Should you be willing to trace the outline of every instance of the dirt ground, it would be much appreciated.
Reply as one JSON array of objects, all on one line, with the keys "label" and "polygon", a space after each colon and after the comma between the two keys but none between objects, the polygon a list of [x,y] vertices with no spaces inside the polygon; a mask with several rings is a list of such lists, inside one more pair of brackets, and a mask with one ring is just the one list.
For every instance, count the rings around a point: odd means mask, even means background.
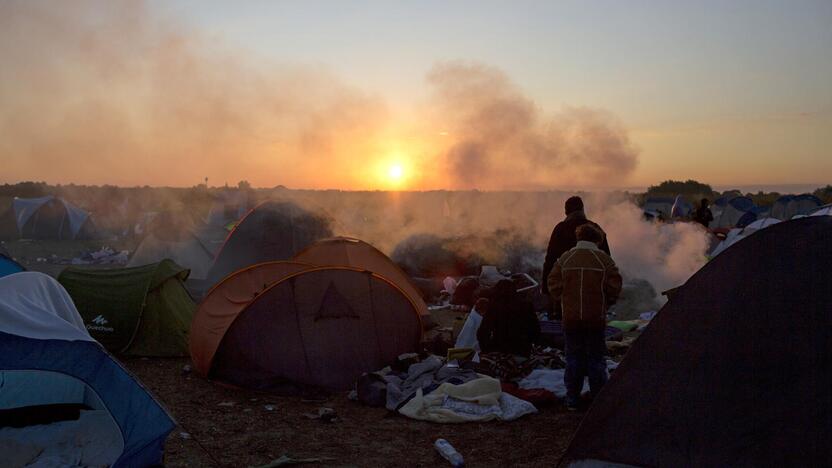
[{"label": "dirt ground", "polygon": [[[347,399],[343,393],[318,402],[295,397],[282,397],[219,386],[181,370],[190,360],[184,359],[131,359],[124,363],[164,404],[179,424],[168,439],[166,446],[166,467],[199,466],[260,466],[285,454],[295,458],[326,458],[317,466],[380,466],[413,467],[443,466],[445,462],[431,446],[436,438],[445,438],[463,455],[467,466],[553,466],[562,454],[581,419],[581,415],[567,412],[560,404],[539,408],[540,412],[512,422],[492,422],[477,424],[445,425],[411,420],[381,408],[370,408]],[[332,424],[309,418],[305,414],[316,413],[320,407],[334,408],[339,418]]]},{"label": "dirt ground", "polygon": [[[297,397],[281,397],[250,391],[226,388],[182,371],[189,359],[142,359],[125,359],[124,364],[164,405],[179,425],[171,434],[166,443],[165,464],[170,467],[242,467],[263,465],[283,455],[299,458],[319,458],[324,460],[312,466],[403,467],[450,466],[434,451],[433,442],[438,438],[446,438],[463,456],[468,467],[515,466],[553,466],[559,459],[581,419],[581,415],[567,412],[561,404],[538,408],[540,412],[512,422],[492,422],[477,424],[444,425],[411,420],[381,408],[370,408],[347,399],[346,394],[337,394],[325,400],[310,401]],[[116,249],[133,249],[127,242],[83,241],[72,242],[18,241],[3,244],[26,268],[56,276],[67,266],[65,262],[73,257],[108,245]],[[306,417],[322,407],[334,408],[339,418],[334,422],[328,423]],[[447,318],[450,324],[455,316],[452,312]]]}]

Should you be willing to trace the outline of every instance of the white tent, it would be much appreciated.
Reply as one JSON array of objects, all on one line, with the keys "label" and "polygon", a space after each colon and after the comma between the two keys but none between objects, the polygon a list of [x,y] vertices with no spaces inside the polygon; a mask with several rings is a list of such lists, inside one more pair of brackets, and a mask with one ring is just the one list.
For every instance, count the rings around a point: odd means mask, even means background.
[{"label": "white tent", "polygon": [[814,211],[809,215],[811,216],[832,216],[832,204],[828,204],[830,205],[825,205]]},{"label": "white tent", "polygon": [[718,244],[711,253],[710,256],[712,258],[724,251],[724,250],[757,231],[781,222],[780,220],[770,217],[766,217],[755,221],[744,228],[740,229],[736,228],[730,230],[725,240]]}]

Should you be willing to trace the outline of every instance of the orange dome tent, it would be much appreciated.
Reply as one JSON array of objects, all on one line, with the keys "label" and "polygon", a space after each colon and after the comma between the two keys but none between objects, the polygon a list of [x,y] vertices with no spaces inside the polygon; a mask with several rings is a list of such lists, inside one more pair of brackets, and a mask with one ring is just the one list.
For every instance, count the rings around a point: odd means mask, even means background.
[{"label": "orange dome tent", "polygon": [[241,270],[227,277],[210,291],[196,313],[192,327],[190,347],[195,370],[208,378],[243,387],[271,391],[311,387],[346,390],[362,373],[378,369],[403,353],[416,351],[421,338],[421,326],[417,306],[397,284],[381,275],[361,269],[346,267],[316,267],[297,262],[268,262]]}]

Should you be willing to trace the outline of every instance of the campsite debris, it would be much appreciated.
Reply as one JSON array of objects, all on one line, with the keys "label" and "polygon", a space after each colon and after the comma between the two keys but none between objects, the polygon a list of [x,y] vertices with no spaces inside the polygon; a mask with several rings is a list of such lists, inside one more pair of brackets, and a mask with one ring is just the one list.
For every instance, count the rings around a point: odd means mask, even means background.
[{"label": "campsite debris", "polygon": [[447,460],[455,468],[459,468],[464,466],[464,460],[461,454],[455,450],[455,449],[447,440],[440,438],[435,441],[434,446],[441,456]]},{"label": "campsite debris", "polygon": [[356,390],[352,390],[348,393],[347,398],[352,401],[357,401],[358,399],[358,394]]},{"label": "campsite debris", "polygon": [[318,409],[317,414],[309,413],[305,413],[304,416],[310,419],[318,419],[324,422],[330,423],[338,420],[336,411],[332,408],[326,407],[322,407]]},{"label": "campsite debris", "polygon": [[267,411],[273,411],[275,410],[275,406],[273,405],[265,405],[264,408]]},{"label": "campsite debris", "polygon": [[330,461],[334,461],[336,459],[329,457],[310,458],[300,459],[302,458],[295,459],[284,454],[278,458],[271,461],[269,463],[251,468],[274,468],[288,465],[312,463],[318,463]]},{"label": "campsite debris", "polygon": [[182,374],[185,375],[190,374],[192,371],[192,366],[188,364],[187,364],[182,367]]},{"label": "campsite debris", "polygon": [[229,402],[221,402],[216,406],[227,407],[232,407],[236,405],[236,403],[232,401],[227,401]]},{"label": "campsite debris", "polygon": [[179,432],[180,439],[181,438],[186,440],[191,439],[191,435],[187,432]]},{"label": "campsite debris", "polygon": [[[83,252],[80,256],[72,258],[69,262],[73,265],[100,264],[105,264],[124,265],[128,263],[129,250],[116,251],[108,246],[103,246],[100,250],[94,251]],[[53,263],[66,263],[66,261],[58,258],[53,255]]]},{"label": "campsite debris", "polygon": [[649,321],[653,319],[657,314],[658,313],[654,311],[650,311],[648,312],[644,312],[639,315],[639,319]]}]

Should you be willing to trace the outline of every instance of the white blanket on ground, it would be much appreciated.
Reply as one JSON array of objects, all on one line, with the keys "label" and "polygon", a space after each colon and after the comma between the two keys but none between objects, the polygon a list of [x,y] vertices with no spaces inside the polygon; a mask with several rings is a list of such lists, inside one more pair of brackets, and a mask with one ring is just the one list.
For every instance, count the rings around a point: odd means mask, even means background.
[{"label": "white blanket on ground", "polygon": [[[567,392],[564,380],[565,369],[535,369],[529,375],[519,382],[519,387],[523,389],[543,389],[552,392],[558,398],[565,398]],[[611,360],[607,360],[607,367],[608,371],[616,368],[618,364]],[[585,378],[582,393],[589,392],[589,387]]]},{"label": "white blanket on ground", "polygon": [[401,408],[398,412],[413,419],[444,423],[483,422],[495,419],[506,421],[514,420],[531,413],[536,413],[537,409],[531,403],[502,392],[499,380],[488,377],[484,377],[459,385],[455,385],[447,383],[441,385],[428,395],[423,395],[421,390],[417,391],[417,395]]}]

